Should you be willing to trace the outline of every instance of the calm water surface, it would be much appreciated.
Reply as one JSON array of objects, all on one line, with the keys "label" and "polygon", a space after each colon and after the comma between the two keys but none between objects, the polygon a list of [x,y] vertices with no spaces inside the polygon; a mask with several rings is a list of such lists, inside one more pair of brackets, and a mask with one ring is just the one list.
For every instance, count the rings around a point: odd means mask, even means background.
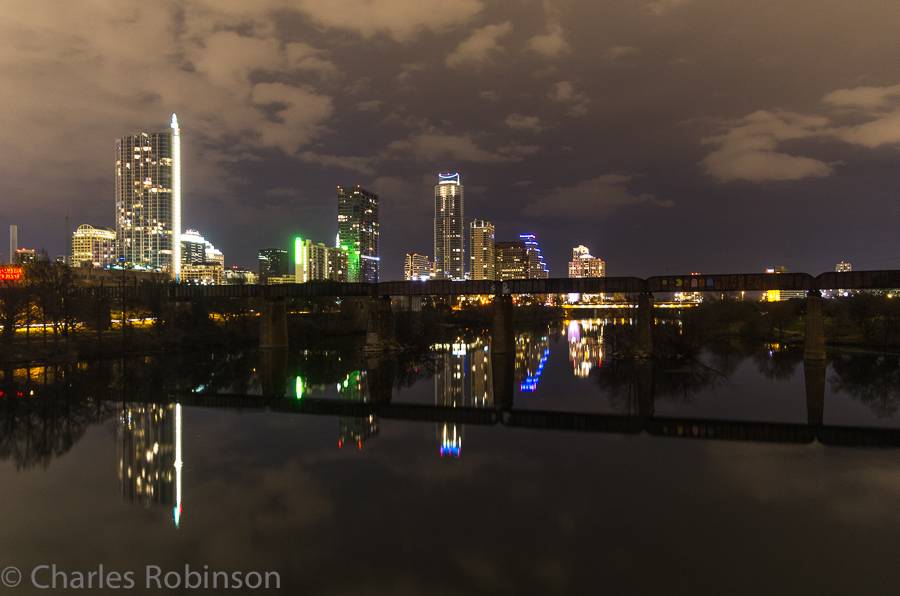
[{"label": "calm water surface", "polygon": [[[894,594],[900,585],[900,431],[898,356],[875,354],[833,354],[825,367],[805,367],[800,353],[716,345],[697,360],[641,364],[606,357],[600,322],[583,321],[522,333],[515,358],[493,356],[484,338],[462,337],[429,353],[380,361],[363,357],[358,346],[297,349],[285,354],[249,352],[162,357],[3,370],[0,426],[0,569],[15,565],[24,575],[12,594],[64,592],[60,583],[94,571],[132,573],[135,593],[194,593],[185,571],[235,574],[252,584],[269,572],[270,589],[229,586],[228,593],[354,594],[656,594],[708,592],[718,594]],[[154,566],[178,588],[146,589],[147,566]],[[57,591],[34,586],[50,584],[53,564],[59,572]]]}]

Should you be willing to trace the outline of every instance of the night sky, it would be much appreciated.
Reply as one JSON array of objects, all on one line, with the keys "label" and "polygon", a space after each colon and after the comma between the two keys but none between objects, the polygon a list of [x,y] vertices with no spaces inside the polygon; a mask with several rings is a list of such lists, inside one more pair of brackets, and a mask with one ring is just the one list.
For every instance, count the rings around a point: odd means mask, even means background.
[{"label": "night sky", "polygon": [[754,273],[777,265],[817,275],[844,260],[861,269],[900,269],[898,192],[900,188],[900,3],[895,0],[759,0],[733,3],[720,0],[512,0],[498,3],[475,0],[199,0],[152,2],[5,0],[0,28],[0,139],[0,252],[8,252],[8,224],[18,224],[19,247],[45,248],[51,257],[64,253],[67,214],[71,233],[79,224],[114,227],[114,140],[124,135],[165,130],[174,111],[182,127],[184,226],[196,229],[225,254],[226,264],[255,269],[258,248],[289,245],[295,235],[332,245],[337,231],[337,186],[360,185],[380,195],[382,280],[401,279],[405,252],[433,255],[433,190],[439,172],[459,172],[465,189],[465,217],[492,221],[498,242],[536,233],[553,277],[564,277],[573,246],[583,244],[607,262],[607,275],[645,277],[661,273]]}]

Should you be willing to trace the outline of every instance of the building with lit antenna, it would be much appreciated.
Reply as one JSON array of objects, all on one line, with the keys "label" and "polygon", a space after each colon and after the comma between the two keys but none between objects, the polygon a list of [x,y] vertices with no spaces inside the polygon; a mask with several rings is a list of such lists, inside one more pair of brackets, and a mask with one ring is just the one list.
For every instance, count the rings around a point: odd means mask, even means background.
[{"label": "building with lit antenna", "polygon": [[465,276],[464,217],[464,206],[463,187],[458,173],[452,174],[439,174],[439,183],[435,186],[434,249],[434,273],[436,279],[464,280]]},{"label": "building with lit antenna", "polygon": [[116,235],[117,257],[120,263],[127,267],[142,268],[169,272],[176,280],[180,277],[181,183],[180,129],[174,113],[168,131],[153,133],[141,133],[122,137],[116,141]]}]

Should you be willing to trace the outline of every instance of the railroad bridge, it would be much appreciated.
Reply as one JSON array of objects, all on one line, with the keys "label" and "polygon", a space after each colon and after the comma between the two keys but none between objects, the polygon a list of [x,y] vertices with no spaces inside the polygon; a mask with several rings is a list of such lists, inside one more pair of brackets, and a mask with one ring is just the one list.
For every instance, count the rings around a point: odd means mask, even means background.
[{"label": "railroad bridge", "polygon": [[[255,285],[229,285],[209,286],[174,284],[165,287],[169,299],[177,302],[200,300],[207,298],[262,298],[260,348],[283,348],[288,346],[285,299],[323,297],[358,298],[368,301],[368,321],[367,345],[373,352],[393,346],[392,316],[389,298],[401,296],[438,296],[491,295],[494,307],[492,338],[492,352],[497,355],[515,352],[513,296],[529,294],[624,294],[636,297],[636,357],[652,357],[653,294],[676,292],[712,292],[721,293],[772,290],[807,292],[805,359],[821,360],[825,358],[824,325],[821,290],[900,289],[900,270],[877,270],[873,271],[827,272],[815,277],[805,273],[697,274],[656,276],[645,279],[634,277],[568,278],[489,281],[454,281],[444,280],[365,283],[313,282],[267,286]],[[142,286],[108,286],[102,289],[108,297],[139,297],[147,292],[161,290]]]}]

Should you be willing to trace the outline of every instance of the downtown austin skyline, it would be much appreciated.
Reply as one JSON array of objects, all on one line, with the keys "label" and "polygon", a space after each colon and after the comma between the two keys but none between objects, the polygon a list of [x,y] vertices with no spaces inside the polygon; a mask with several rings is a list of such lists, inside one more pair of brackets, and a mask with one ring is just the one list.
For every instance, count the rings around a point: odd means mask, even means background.
[{"label": "downtown austin skyline", "polygon": [[646,276],[674,272],[760,271],[777,265],[818,275],[844,259],[859,269],[900,268],[900,257],[894,232],[900,176],[895,165],[900,138],[900,69],[894,60],[900,45],[891,25],[900,15],[897,3],[875,0],[852,6],[840,2],[762,1],[735,6],[699,0],[526,2],[512,6],[470,0],[319,3],[266,0],[251,7],[198,0],[122,9],[112,2],[70,7],[42,1],[10,5],[4,24],[4,139],[0,146],[0,230],[18,224],[19,245],[62,255],[69,234],[82,224],[114,227],[113,141],[131,133],[165,130],[174,111],[182,127],[183,227],[195,228],[225,253],[227,264],[253,268],[259,248],[290,245],[294,235],[325,240],[337,234],[336,186],[360,186],[380,195],[381,279],[401,279],[404,254],[432,252],[434,181],[438,172],[458,172],[466,181],[466,226],[475,219],[493,223],[500,241],[535,233],[554,277],[565,270],[573,246],[584,245],[608,263],[608,275]]}]

